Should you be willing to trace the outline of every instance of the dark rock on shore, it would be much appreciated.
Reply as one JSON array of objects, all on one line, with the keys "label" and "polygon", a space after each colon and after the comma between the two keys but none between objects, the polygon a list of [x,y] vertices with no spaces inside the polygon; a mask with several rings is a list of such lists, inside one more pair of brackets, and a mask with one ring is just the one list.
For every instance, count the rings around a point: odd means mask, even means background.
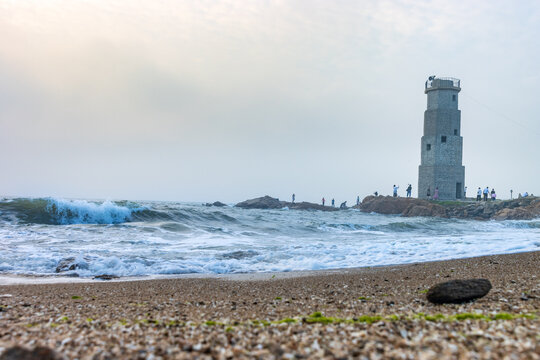
[{"label": "dark rock on shore", "polygon": [[58,273],[70,271],[78,269],[84,269],[88,267],[88,264],[86,263],[87,259],[85,258],[83,262],[78,262],[76,258],[74,257],[66,257],[68,258],[61,259],[57,265],[55,272]]},{"label": "dark rock on shore", "polygon": [[305,202],[296,203],[281,201],[279,199],[271,197],[267,195],[266,196],[248,200],[239,203],[234,206],[237,207],[247,209],[281,209],[287,207],[290,209],[301,210],[313,210],[330,211],[334,211],[339,210],[336,208],[313,203]]},{"label": "dark rock on shore", "polygon": [[120,276],[104,274],[102,275],[98,275],[93,277],[93,279],[106,280],[118,279],[119,277]]},{"label": "dark rock on shore", "polygon": [[491,284],[489,280],[485,279],[470,279],[468,280],[454,280],[437,284],[429,289],[426,296],[428,301],[436,304],[453,303],[461,303],[473,300],[485,296],[491,289]]},{"label": "dark rock on shore", "polygon": [[431,201],[412,198],[408,198],[384,196],[367,196],[360,204],[353,207],[365,212],[373,212],[383,214],[390,214],[401,215],[407,217],[419,216],[487,220],[491,219],[500,220],[525,220],[540,217],[540,198],[531,197],[501,201],[476,202],[470,201]]},{"label": "dark rock on shore", "polygon": [[39,346],[34,348],[33,350],[29,350],[19,346],[15,346],[5,350],[0,357],[0,360],[59,360],[63,358],[51,349],[46,347]]}]

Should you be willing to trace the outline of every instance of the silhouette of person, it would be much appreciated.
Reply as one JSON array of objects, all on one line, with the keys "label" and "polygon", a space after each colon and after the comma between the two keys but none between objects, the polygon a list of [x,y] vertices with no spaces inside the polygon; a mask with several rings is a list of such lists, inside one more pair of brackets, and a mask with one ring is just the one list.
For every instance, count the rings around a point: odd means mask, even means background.
[{"label": "silhouette of person", "polygon": [[437,186],[434,191],[433,198],[433,200],[438,200],[439,198],[439,190]]}]

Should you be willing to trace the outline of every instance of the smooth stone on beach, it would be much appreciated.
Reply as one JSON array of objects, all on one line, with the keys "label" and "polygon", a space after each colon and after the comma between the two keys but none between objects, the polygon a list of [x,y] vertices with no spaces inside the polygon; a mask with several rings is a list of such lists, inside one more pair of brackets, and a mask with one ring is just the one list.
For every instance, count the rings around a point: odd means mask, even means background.
[{"label": "smooth stone on beach", "polygon": [[446,282],[437,284],[429,289],[426,296],[428,301],[436,304],[453,303],[461,303],[470,301],[485,296],[490,290],[492,286],[489,280],[485,279],[470,279],[466,280],[453,280]]},{"label": "smooth stone on beach", "polygon": [[93,277],[93,279],[106,280],[118,279],[119,277],[120,276],[104,274],[102,275],[98,275]]},{"label": "smooth stone on beach", "polygon": [[34,348],[33,350],[29,350],[19,346],[15,346],[5,350],[0,356],[0,360],[57,360],[64,359],[51,349],[44,347],[39,346]]}]

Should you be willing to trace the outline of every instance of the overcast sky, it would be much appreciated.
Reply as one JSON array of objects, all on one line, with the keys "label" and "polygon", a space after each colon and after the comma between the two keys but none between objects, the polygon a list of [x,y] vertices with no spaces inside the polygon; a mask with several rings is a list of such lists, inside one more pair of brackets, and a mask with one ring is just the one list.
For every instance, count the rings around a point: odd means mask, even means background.
[{"label": "overcast sky", "polygon": [[288,200],[294,191],[298,201],[319,201],[321,197],[351,202],[375,191],[389,195],[393,184],[401,185],[401,194],[410,182],[416,195],[425,99],[424,83],[429,74],[461,78],[460,102],[466,181],[470,195],[478,185],[494,187],[502,198],[524,191],[540,193],[540,1],[154,1],[0,0],[0,195],[81,198],[235,202],[266,194]]}]

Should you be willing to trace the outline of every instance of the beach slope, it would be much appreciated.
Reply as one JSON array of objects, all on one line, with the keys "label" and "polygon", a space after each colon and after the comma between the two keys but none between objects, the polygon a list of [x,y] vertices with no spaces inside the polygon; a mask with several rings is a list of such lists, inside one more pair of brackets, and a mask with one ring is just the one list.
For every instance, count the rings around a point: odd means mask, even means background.
[{"label": "beach slope", "polygon": [[[38,345],[49,347],[65,358],[96,359],[121,358],[329,358],[397,358],[414,359],[477,358],[502,359],[513,353],[516,358],[538,359],[540,355],[539,319],[540,297],[540,252],[524,253],[404,265],[294,274],[271,274],[232,276],[224,278],[203,278],[0,286],[0,353],[17,344],[30,349]],[[450,305],[434,305],[427,302],[425,295],[428,288],[442,281],[469,278],[487,278],[494,286],[486,296],[474,302]]]}]

